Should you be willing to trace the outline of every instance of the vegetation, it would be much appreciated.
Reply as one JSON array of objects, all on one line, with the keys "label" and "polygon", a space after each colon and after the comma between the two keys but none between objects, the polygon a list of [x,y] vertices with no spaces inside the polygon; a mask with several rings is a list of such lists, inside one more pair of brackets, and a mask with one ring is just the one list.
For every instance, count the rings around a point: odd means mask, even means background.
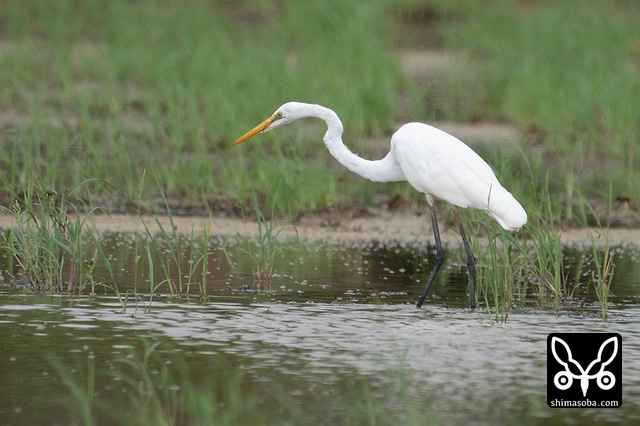
[{"label": "vegetation", "polygon": [[[234,137],[248,125],[288,99],[323,102],[345,111],[359,105],[349,127],[358,134],[375,134],[392,127],[394,91],[403,78],[388,51],[379,5],[362,5],[352,2],[305,3],[291,2],[281,7],[269,2],[236,2],[234,7],[194,0],[187,8],[173,1],[111,2],[90,1],[30,2],[9,1],[0,7],[9,24],[0,35],[3,41],[0,106],[11,118],[2,147],[2,168],[13,187],[27,187],[34,175],[65,189],[87,176],[103,178],[120,191],[108,199],[121,209],[137,201],[136,185],[145,169],[156,171],[160,185],[171,200],[221,208],[233,203],[250,201],[256,191],[263,200],[279,185],[278,208],[285,212],[322,207],[338,202],[333,175],[326,174],[325,157],[315,144],[255,145],[249,151],[229,149]],[[247,161],[255,163],[270,157],[269,166],[259,170],[248,168]],[[318,20],[301,19],[312,13]],[[144,208],[155,198],[151,192]],[[299,178],[310,179],[301,186]]]},{"label": "vegetation", "polygon": [[[480,150],[529,213],[530,222],[517,242],[505,234],[492,235],[488,256],[478,260],[493,267],[482,272],[487,287],[482,297],[507,293],[535,282],[559,301],[568,297],[560,241],[552,230],[562,221],[597,225],[606,231],[617,199],[633,204],[640,185],[637,174],[640,158],[636,148],[640,58],[635,37],[640,9],[631,2],[556,2],[541,0],[524,5],[498,0],[481,3],[409,0],[359,3],[346,0],[319,2],[242,1],[231,4],[193,0],[187,7],[171,1],[105,2],[92,0],[8,1],[0,5],[4,23],[0,31],[0,160],[2,209],[16,217],[19,227],[4,234],[4,244],[33,286],[77,292],[94,283],[96,260],[101,259],[113,281],[112,265],[95,232],[83,239],[87,224],[74,213],[93,212],[96,205],[107,211],[158,212],[236,210],[235,206],[255,205],[259,237],[256,252],[251,245],[247,251],[255,266],[258,284],[268,287],[279,232],[257,206],[273,205],[272,217],[349,206],[369,205],[398,195],[419,204],[424,200],[406,184],[380,185],[348,177],[320,144],[321,124],[297,125],[237,149],[230,149],[231,141],[283,102],[291,99],[328,104],[344,117],[347,143],[364,156],[377,157],[387,149],[387,139],[399,120],[509,121],[525,135],[525,144],[507,152],[492,147]],[[172,295],[189,294],[192,284],[206,297],[207,236],[192,236],[189,242],[179,240],[175,229],[162,229],[136,248],[136,274],[151,281],[149,301],[164,283]],[[413,82],[403,74],[394,49],[441,49],[454,54],[452,65],[426,80]],[[593,274],[604,313],[613,264],[607,247]],[[490,222],[484,215],[470,213],[478,235]],[[507,313],[513,299],[491,299],[497,312]],[[141,190],[147,169],[154,175],[157,186]],[[608,205],[604,214],[592,207],[593,202]],[[95,253],[87,257],[83,244]],[[160,277],[153,264],[161,265]]]},{"label": "vegetation", "polygon": [[[339,390],[332,390],[330,399],[325,395],[315,395],[303,403],[312,405],[318,410],[312,414],[300,411],[300,395],[290,395],[281,390],[281,379],[274,381],[257,380],[222,354],[211,356],[207,365],[199,365],[197,371],[180,357],[172,354],[170,344],[142,339],[139,344],[128,349],[126,355],[108,361],[109,369],[101,368],[98,357],[79,360],[73,367],[56,358],[51,358],[50,362],[70,392],[61,392],[58,401],[68,408],[63,415],[87,425],[115,423],[120,424],[157,424],[162,425],[207,424],[226,425],[249,424],[279,425],[286,424],[375,424],[390,425],[398,422],[409,425],[424,424],[425,418],[436,424],[440,423],[437,413],[418,405],[410,394],[405,372],[397,371],[382,372],[389,385],[384,389],[371,389],[365,376],[345,374],[337,379],[350,384],[340,384]],[[96,384],[106,381],[117,383],[98,390]],[[339,391],[342,397],[334,398]]]},{"label": "vegetation", "polygon": [[[237,149],[229,148],[232,141],[286,100],[322,103],[335,109],[345,122],[347,144],[364,156],[377,157],[387,148],[387,139],[399,120],[495,120],[513,122],[526,137],[525,156],[543,162],[548,171],[540,176],[548,184],[553,198],[564,200],[552,213],[572,220],[574,185],[589,198],[602,198],[612,184],[614,197],[632,198],[640,192],[638,134],[639,57],[636,36],[640,10],[634,2],[534,1],[525,5],[506,1],[462,2],[405,0],[360,3],[346,0],[304,2],[263,0],[230,2],[191,1],[187,6],[171,1],[104,2],[95,0],[29,1],[8,0],[0,5],[3,25],[0,31],[0,169],[6,182],[18,192],[33,185],[35,177],[65,193],[89,178],[109,183],[101,205],[110,211],[165,210],[152,190],[140,201],[136,186],[146,169],[154,172],[172,206],[212,211],[250,204],[256,195],[259,204],[275,204],[278,214],[292,215],[346,205],[373,204],[378,192],[419,200],[406,185],[378,185],[358,179],[339,179],[349,174],[333,161],[320,143],[321,125],[296,126]],[[425,48],[461,53],[450,69],[428,81],[413,82],[403,75],[395,50]],[[503,179],[524,166],[522,158],[500,155],[490,150],[483,154]],[[537,204],[535,188],[542,182],[510,178],[509,187],[528,208]],[[2,199],[9,205],[11,195],[3,190]]]},{"label": "vegetation", "polygon": [[[115,292],[124,311],[141,303],[148,312],[159,292],[179,298],[197,293],[200,301],[229,283],[210,277],[210,233],[179,235],[172,216],[182,212],[255,211],[258,240],[248,242],[242,261],[251,265],[259,288],[269,288],[281,249],[272,218],[331,209],[342,212],[400,197],[414,206],[425,201],[406,184],[381,185],[354,178],[330,157],[321,143],[322,123],[301,123],[232,150],[230,143],[284,102],[291,100],[322,103],[336,110],[344,121],[346,144],[366,158],[381,157],[398,122],[410,120],[496,121],[512,123],[525,138],[507,151],[492,147],[477,148],[529,213],[530,222],[517,237],[501,230],[482,212],[465,212],[478,256],[478,302],[495,321],[506,321],[515,306],[533,302],[544,307],[570,306],[577,292],[594,292],[605,320],[618,257],[606,238],[614,207],[621,202],[635,207],[640,189],[638,138],[640,102],[639,6],[633,1],[600,2],[536,0],[527,2],[422,0],[328,1],[258,0],[218,1],[126,0],[4,0],[0,5],[0,211],[15,218],[16,226],[1,235],[0,253],[6,255],[8,279],[28,283],[38,291],[72,294],[96,293],[102,287]],[[294,399],[265,378],[253,378],[234,363],[212,354],[213,364],[190,366],[187,354],[146,341],[113,362],[89,357],[70,369],[67,361],[51,361],[71,400],[62,401],[72,424],[314,424]],[[438,415],[417,404],[402,373],[389,376],[390,387],[371,389],[365,379],[346,371],[342,390],[310,397],[316,411],[337,424],[419,424],[440,422]],[[91,227],[91,216],[98,208],[107,212],[150,213],[169,216],[170,225],[153,234],[147,227],[130,252],[109,253],[104,236]],[[604,248],[592,241],[592,256],[569,266],[555,228],[564,223],[597,225],[605,236]],[[403,71],[396,52],[403,49],[432,49],[452,53],[452,65],[427,79],[412,81]],[[119,291],[117,282],[125,260],[133,263],[133,290]],[[331,254],[312,256],[317,270],[341,260]],[[408,277],[418,284],[427,272],[421,257]],[[111,376],[118,386],[96,390],[97,376]],[[147,172],[156,179],[153,188],[143,185]],[[274,206],[267,218],[258,206]],[[362,261],[356,274],[365,283]],[[577,282],[587,276],[588,286]]]},{"label": "vegetation", "polygon": [[[59,195],[54,188],[47,188],[41,185],[28,188],[24,194],[18,194],[9,189],[13,197],[13,204],[9,207],[0,206],[0,210],[13,216],[17,225],[3,233],[1,246],[9,255],[9,270],[16,269],[23,279],[37,290],[63,292],[81,292],[87,285],[91,285],[91,294],[95,291],[94,273],[95,259],[87,258],[84,243],[87,233],[92,231],[86,223],[94,209],[90,209],[89,214],[80,215],[77,207],[63,196]],[[72,197],[78,188],[71,191]]]},{"label": "vegetation", "polygon": [[[274,261],[279,248],[278,237],[283,230],[276,228],[272,220],[268,220],[258,206],[257,201],[255,201],[256,204],[255,211],[258,229],[257,235],[255,241],[248,241],[247,249],[241,250],[252,260],[255,280],[258,289],[265,290],[269,290],[274,266]],[[272,219],[275,208],[272,208],[271,217]]]}]

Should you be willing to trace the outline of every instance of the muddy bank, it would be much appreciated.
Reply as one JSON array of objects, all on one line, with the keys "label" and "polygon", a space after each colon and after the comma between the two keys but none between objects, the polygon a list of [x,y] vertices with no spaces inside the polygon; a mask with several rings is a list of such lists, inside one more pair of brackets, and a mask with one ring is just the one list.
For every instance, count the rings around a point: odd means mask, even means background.
[{"label": "muddy bank", "polygon": [[[381,210],[372,212],[364,217],[330,220],[324,216],[319,215],[303,217],[294,224],[286,221],[274,221],[275,229],[281,230],[279,238],[284,239],[297,237],[304,241],[357,242],[378,241],[384,243],[417,244],[433,243],[433,236],[428,216],[405,212],[399,213]],[[258,235],[258,224],[253,220],[225,217],[181,216],[172,218],[176,229],[180,233],[189,234],[192,230],[197,234],[201,234],[209,227],[212,236],[227,237],[248,237]],[[98,231],[129,232],[145,232],[145,224],[153,234],[159,230],[156,217],[166,230],[170,229],[170,218],[165,216],[105,215],[94,215],[89,220]],[[605,236],[598,228],[572,228],[557,230],[563,245],[591,246],[592,238],[601,245],[605,245]],[[619,245],[640,248],[640,229],[610,228],[609,233],[609,243],[613,246]],[[444,243],[451,244],[462,243],[456,230],[441,225],[441,236]],[[0,215],[0,228],[7,228],[15,225],[13,218],[7,215]]]}]

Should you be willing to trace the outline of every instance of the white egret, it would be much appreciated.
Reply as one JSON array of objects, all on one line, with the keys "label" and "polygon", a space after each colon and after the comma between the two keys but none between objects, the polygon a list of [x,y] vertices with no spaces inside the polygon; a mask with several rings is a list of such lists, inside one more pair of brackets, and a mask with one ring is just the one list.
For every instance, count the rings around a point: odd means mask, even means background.
[{"label": "white egret", "polygon": [[[331,109],[318,105],[294,102],[289,102],[277,109],[270,117],[238,139],[233,145],[239,144],[256,135],[290,123],[301,118],[315,117],[324,120],[328,129],[323,139],[332,156],[349,170],[371,181],[380,182],[408,181],[414,188],[425,195],[429,204],[436,248],[436,262],[416,307],[421,307],[444,259],[444,252],[441,242],[434,205],[434,198],[441,199],[461,208],[471,207],[484,211],[505,229],[511,231],[517,230],[527,222],[527,214],[515,198],[500,184],[490,166],[468,146],[450,134],[423,123],[407,123],[392,135],[390,152],[381,160],[372,161],[363,159],[349,150],[342,141],[343,125],[336,113]],[[471,308],[475,308],[475,260],[461,222],[459,230],[466,251],[470,288]]]}]

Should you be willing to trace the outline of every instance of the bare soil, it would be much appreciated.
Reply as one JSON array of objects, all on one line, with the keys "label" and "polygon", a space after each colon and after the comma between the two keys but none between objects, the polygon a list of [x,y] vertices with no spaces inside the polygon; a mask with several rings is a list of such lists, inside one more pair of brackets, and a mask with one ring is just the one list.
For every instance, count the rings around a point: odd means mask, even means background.
[{"label": "bare soil", "polygon": [[[295,238],[311,243],[321,241],[336,243],[365,243],[376,241],[385,244],[418,245],[425,244],[433,244],[433,236],[429,216],[408,212],[392,212],[385,209],[367,209],[368,214],[353,218],[340,217],[335,214],[316,214],[303,217],[296,222],[273,220],[274,227],[280,231],[278,238],[283,241]],[[172,218],[177,232],[183,234],[194,233],[201,236],[205,231],[206,227],[210,227],[211,235],[224,238],[232,237],[245,238],[258,236],[258,225],[254,220],[226,217],[182,216]],[[145,224],[153,234],[159,229],[156,223],[157,218],[166,230],[171,229],[170,217],[163,216],[106,215],[93,215],[89,221],[99,232],[145,232]],[[606,242],[606,237],[600,228],[569,228],[556,230],[564,246],[591,246],[592,238],[602,247]],[[610,246],[623,246],[640,249],[640,229],[610,228],[608,238]],[[453,245],[461,244],[457,229],[441,224],[440,229],[443,243]],[[15,220],[10,215],[0,215],[0,229],[15,226]]]},{"label": "bare soil", "polygon": [[[279,237],[286,238],[298,237],[303,240],[315,241],[322,240],[337,242],[361,242],[378,241],[382,243],[425,244],[434,241],[428,214],[419,214],[405,206],[398,208],[391,205],[391,201],[387,206],[375,208],[365,208],[358,214],[336,210],[311,214],[298,218],[293,222],[277,221],[273,224],[281,230]],[[514,126],[503,123],[482,121],[473,123],[453,122],[441,122],[429,123],[452,134],[470,145],[498,145],[503,149],[513,149],[516,144],[527,144],[529,137],[524,135]],[[232,208],[225,208],[212,217],[200,214],[199,208],[190,210],[194,216],[174,216],[173,220],[178,232],[189,233],[203,233],[206,226],[210,226],[212,236],[231,237],[249,237],[259,234],[256,222],[235,216]],[[456,56],[434,49],[417,49],[399,52],[405,73],[418,84],[437,84],[442,72],[469,60],[463,56]],[[608,215],[612,224],[608,234],[610,244],[640,247],[640,208],[626,199],[616,201],[613,212],[607,212],[607,206],[595,200],[595,214],[601,218]],[[114,215],[93,215],[91,221],[97,230],[119,232],[141,232],[145,230],[143,223],[153,232],[157,230],[156,217],[167,230],[170,226],[169,217],[118,214]],[[597,228],[570,228],[556,229],[564,245],[591,245],[592,237],[598,242],[605,244],[605,235]],[[15,112],[0,110],[0,127],[25,125],[28,121],[28,117]],[[461,243],[457,231],[446,225],[446,217],[441,226],[441,236],[444,243],[455,244]],[[7,228],[15,225],[14,219],[9,215],[0,213],[0,228]],[[529,142],[527,149],[536,149]]]}]

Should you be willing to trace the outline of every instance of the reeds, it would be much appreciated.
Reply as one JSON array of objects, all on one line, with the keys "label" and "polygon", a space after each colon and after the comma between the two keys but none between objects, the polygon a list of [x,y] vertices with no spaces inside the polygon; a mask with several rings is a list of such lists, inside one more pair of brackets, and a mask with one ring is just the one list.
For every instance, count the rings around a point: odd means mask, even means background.
[{"label": "reeds", "polygon": [[[520,232],[513,234],[501,231],[489,233],[487,247],[483,247],[482,238],[476,230],[475,253],[479,253],[479,261],[482,266],[479,273],[479,298],[482,298],[489,314],[497,321],[506,321],[513,306],[534,301],[539,306],[551,306],[555,308],[571,305],[576,289],[581,285],[579,278],[574,278],[575,283],[572,287],[571,271],[566,268],[564,249],[560,236],[561,220],[565,223],[576,223],[583,227],[588,227],[588,217],[598,217],[593,207],[579,189],[573,185],[567,185],[567,193],[572,195],[564,200],[565,206],[558,202],[552,194],[549,171],[544,169],[540,157],[529,157],[520,149],[520,153],[526,167],[518,173],[518,179],[524,182],[530,182],[530,188],[525,188],[521,196],[516,193],[517,198],[535,197],[538,201],[535,205],[525,207],[530,220]],[[603,245],[591,237],[592,256],[594,267],[591,273],[603,320],[606,319],[607,301],[615,267],[609,244],[608,234],[610,223],[606,220],[596,219],[596,232],[603,236]],[[508,163],[498,161],[497,175],[513,174]],[[481,214],[473,217],[488,229],[495,229],[495,224]],[[609,195],[602,198],[608,199],[610,213],[613,198],[611,186]],[[575,200],[579,200],[578,209],[571,208]],[[563,214],[573,214],[569,218]]]},{"label": "reeds", "polygon": [[285,228],[277,228],[273,221],[273,217],[275,208],[273,205],[269,221],[260,209],[258,203],[257,198],[253,197],[255,205],[254,209],[258,228],[258,234],[255,241],[248,241],[247,248],[241,250],[252,260],[256,285],[259,290],[270,290],[275,258],[279,249],[278,237]]},{"label": "reeds", "polygon": [[[170,221],[168,230],[158,217],[154,215],[154,221],[158,231],[153,233],[142,218],[141,219],[147,239],[143,244],[142,254],[136,256],[136,279],[139,271],[144,277],[145,271],[149,284],[149,290],[148,303],[145,309],[150,310],[154,295],[164,286],[173,297],[192,296],[192,287],[196,285],[199,298],[205,300],[208,293],[207,287],[209,248],[209,239],[211,235],[211,216],[204,227],[204,232],[198,235],[194,231],[193,226],[187,238],[178,233],[169,203],[161,187],[160,191],[165,209],[164,215]],[[156,261],[159,262],[163,274],[159,282],[156,276]],[[141,195],[144,188],[144,182],[141,181],[139,191]],[[136,242],[136,253],[140,246]],[[156,177],[156,185],[160,184]]]},{"label": "reeds", "polygon": [[[15,219],[16,225],[3,234],[3,247],[10,255],[10,270],[14,262],[18,270],[14,272],[14,279],[18,281],[24,280],[37,290],[72,293],[81,292],[88,284],[91,288],[91,294],[95,291],[94,273],[95,258],[85,258],[85,237],[91,230],[87,225],[87,220],[96,208],[83,209],[84,214],[80,214],[79,209],[64,194],[60,194],[53,188],[40,183],[28,186],[21,195],[2,180],[5,189],[13,197],[11,207],[0,206],[0,209],[8,213]],[[89,184],[88,180],[79,185]],[[69,196],[74,195],[76,188]]]}]

